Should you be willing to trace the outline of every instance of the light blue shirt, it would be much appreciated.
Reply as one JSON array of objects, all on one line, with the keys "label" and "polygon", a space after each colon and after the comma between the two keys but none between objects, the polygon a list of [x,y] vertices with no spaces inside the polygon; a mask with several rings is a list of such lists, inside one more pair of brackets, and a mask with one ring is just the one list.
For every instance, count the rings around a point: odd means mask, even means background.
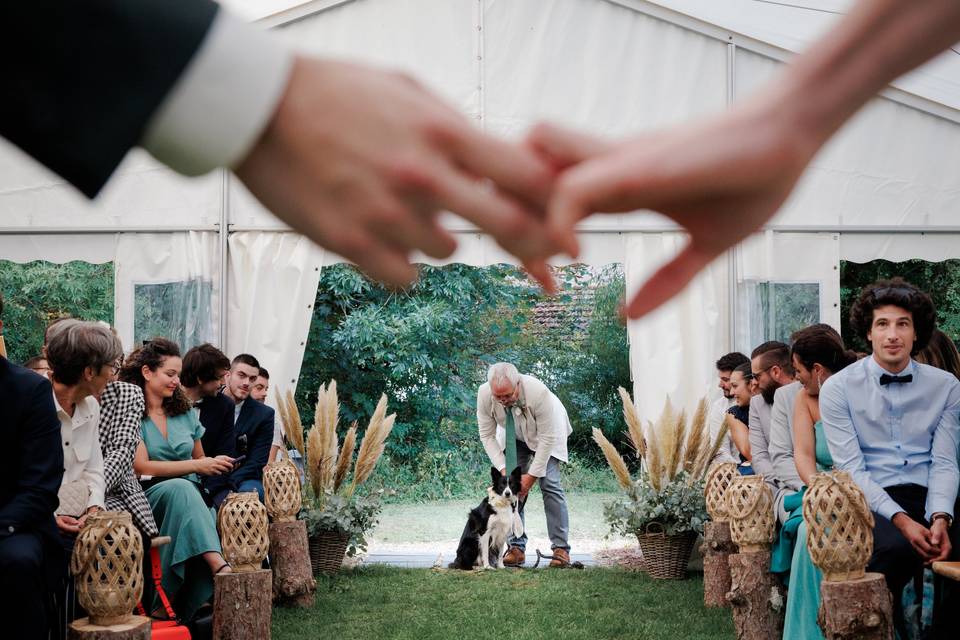
[{"label": "light blue shirt", "polygon": [[927,487],[926,518],[939,511],[952,516],[960,482],[958,463],[958,444],[960,440],[960,384],[952,374],[911,360],[904,370],[894,375],[913,375],[913,382],[879,385],[880,376],[887,372],[871,356],[854,363],[828,379],[822,387],[819,398],[820,410],[828,445],[836,467],[849,472],[866,496],[872,511],[888,519],[904,510],[882,488],[896,485],[915,484]]}]

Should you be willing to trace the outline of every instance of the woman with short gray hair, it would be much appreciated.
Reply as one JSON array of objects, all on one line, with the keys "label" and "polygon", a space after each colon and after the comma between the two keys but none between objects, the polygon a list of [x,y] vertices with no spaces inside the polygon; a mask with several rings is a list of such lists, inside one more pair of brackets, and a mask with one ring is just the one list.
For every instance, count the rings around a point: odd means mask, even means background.
[{"label": "woman with short gray hair", "polygon": [[118,359],[123,355],[119,341],[110,330],[97,323],[68,319],[58,322],[46,348],[47,358],[50,366],[54,400],[61,426],[61,434],[64,453],[64,474],[59,494],[60,504],[56,513],[56,520],[65,549],[70,550],[88,514],[104,508],[105,503],[105,489],[104,468],[98,433],[100,410],[96,397],[101,393],[112,375],[116,373]]}]

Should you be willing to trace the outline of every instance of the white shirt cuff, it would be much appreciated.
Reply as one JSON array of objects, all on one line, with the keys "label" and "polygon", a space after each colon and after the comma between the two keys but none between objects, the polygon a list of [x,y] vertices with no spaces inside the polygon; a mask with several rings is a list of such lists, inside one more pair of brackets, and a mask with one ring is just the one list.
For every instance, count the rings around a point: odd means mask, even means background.
[{"label": "white shirt cuff", "polygon": [[219,167],[233,167],[244,158],[266,127],[288,82],[294,57],[277,38],[221,9],[199,49],[149,122],[141,145],[162,163],[185,175],[200,175]]}]

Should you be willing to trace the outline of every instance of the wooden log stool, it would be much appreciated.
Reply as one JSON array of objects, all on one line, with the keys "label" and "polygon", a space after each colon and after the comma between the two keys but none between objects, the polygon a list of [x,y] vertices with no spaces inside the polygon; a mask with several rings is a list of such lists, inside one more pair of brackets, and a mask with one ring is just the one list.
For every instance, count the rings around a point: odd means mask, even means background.
[{"label": "wooden log stool", "polygon": [[726,607],[730,605],[726,597],[731,588],[729,556],[739,551],[732,539],[724,498],[725,491],[737,473],[735,462],[716,464],[709,471],[705,485],[705,499],[707,510],[712,520],[705,523],[703,543],[701,547],[703,558],[704,586],[704,603],[706,607]]},{"label": "wooden log stool", "polygon": [[863,493],[845,471],[834,471],[815,475],[803,499],[803,514],[808,532],[808,548],[813,562],[823,573],[818,622],[827,640],[838,640],[852,638],[875,640],[893,640],[893,600],[882,574],[864,572],[873,551],[873,534],[874,519]]},{"label": "wooden log stool", "polygon": [[761,476],[738,476],[732,480],[725,493],[726,510],[729,517],[732,541],[738,545],[739,552],[728,556],[731,578],[731,588],[726,597],[731,606],[738,640],[779,640],[782,634],[784,610],[782,588],[776,578],[770,573],[771,547],[774,536],[774,520],[772,492]]},{"label": "wooden log stool", "polygon": [[143,544],[141,535],[133,524],[130,513],[117,511],[100,511],[89,516],[75,543],[70,568],[76,585],[77,597],[89,616],[68,624],[67,634],[68,640],[148,640],[151,635],[151,622],[148,617],[131,615],[143,592]]},{"label": "wooden log stool", "polygon": [[269,547],[267,513],[256,492],[229,494],[219,509],[217,522],[225,559],[231,564],[233,572],[214,575],[213,640],[269,640],[271,635],[272,593],[272,571],[261,568]]},{"label": "wooden log stool", "polygon": [[295,519],[302,505],[299,471],[289,458],[268,464],[263,475],[266,509],[271,521],[269,528],[269,549],[273,574],[273,598],[278,604],[302,607],[313,607],[316,582],[312,574],[306,523]]}]

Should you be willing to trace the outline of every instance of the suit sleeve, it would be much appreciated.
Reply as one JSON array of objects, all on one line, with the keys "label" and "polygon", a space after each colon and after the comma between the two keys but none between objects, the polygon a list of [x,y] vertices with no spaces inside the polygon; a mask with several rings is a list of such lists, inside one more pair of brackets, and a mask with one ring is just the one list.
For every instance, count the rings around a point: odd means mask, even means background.
[{"label": "suit sleeve", "polygon": [[5,3],[0,11],[0,66],[5,84],[4,98],[0,103],[0,134],[91,197],[96,194],[129,150],[143,137],[147,124],[200,47],[218,11],[217,5],[210,0],[90,0],[81,2],[53,0]]},{"label": "suit sleeve", "polygon": [[137,446],[142,439],[141,422],[144,411],[144,398],[142,390],[136,385],[118,382],[107,386],[101,398],[101,414],[105,419],[100,420],[100,438],[103,455],[105,489],[106,495],[116,491],[131,469]]},{"label": "suit sleeve", "polygon": [[537,449],[528,470],[529,474],[539,478],[546,475],[547,465],[552,454],[558,438],[559,427],[556,423],[556,412],[554,408],[554,395],[548,391],[541,397],[535,408],[535,413],[537,428]]},{"label": "suit sleeve", "polygon": [[755,396],[750,404],[749,421],[748,427],[752,469],[758,475],[762,475],[769,483],[776,484],[776,479],[768,449],[769,444],[766,436],[763,432],[755,399],[763,400],[762,396]]},{"label": "suit sleeve", "polygon": [[261,479],[263,468],[267,463],[273,438],[275,415],[274,409],[262,405],[258,414],[256,424],[253,431],[248,451],[247,458],[236,471],[231,474],[232,481],[238,484],[244,480],[255,479]]},{"label": "suit sleeve", "polygon": [[493,417],[491,408],[492,400],[489,390],[484,385],[478,390],[477,403],[477,417],[479,436],[492,465],[501,470],[506,467],[505,455],[496,438],[496,432],[497,424]]},{"label": "suit sleeve", "polygon": [[799,491],[803,485],[796,468],[793,452],[791,417],[796,394],[790,395],[784,388],[784,393],[777,391],[771,413],[769,453],[773,470],[778,480],[793,491]]},{"label": "suit sleeve", "polygon": [[23,434],[20,454],[21,466],[16,493],[12,500],[0,506],[0,530],[7,532],[11,526],[16,530],[21,528],[34,529],[43,525],[45,521],[51,520],[58,505],[58,491],[61,484],[64,470],[63,446],[60,432],[61,428],[54,404],[50,383],[44,380],[30,391],[29,400],[24,404],[27,408],[17,427]]}]

